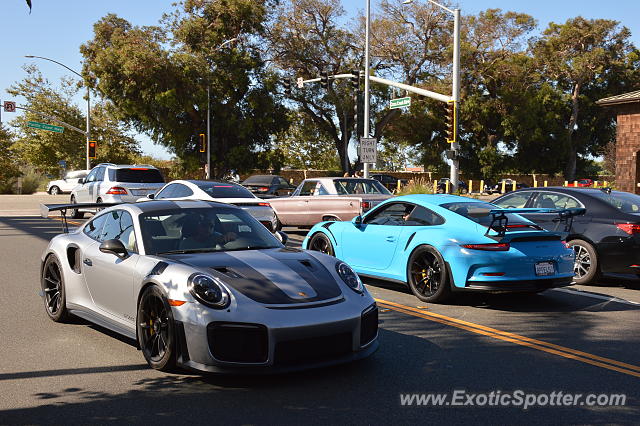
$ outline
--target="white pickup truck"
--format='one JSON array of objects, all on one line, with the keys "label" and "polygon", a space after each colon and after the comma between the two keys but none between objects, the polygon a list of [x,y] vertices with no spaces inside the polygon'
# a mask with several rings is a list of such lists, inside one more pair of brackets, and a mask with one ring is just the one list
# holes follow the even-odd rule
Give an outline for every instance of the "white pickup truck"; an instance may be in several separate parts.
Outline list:
[{"label": "white pickup truck", "polygon": [[276,213],[281,226],[310,227],[321,221],[334,220],[339,221],[350,220],[354,217],[370,209],[381,202],[393,196],[381,183],[374,179],[352,178],[312,178],[304,180],[289,197],[271,198],[267,200]]}]

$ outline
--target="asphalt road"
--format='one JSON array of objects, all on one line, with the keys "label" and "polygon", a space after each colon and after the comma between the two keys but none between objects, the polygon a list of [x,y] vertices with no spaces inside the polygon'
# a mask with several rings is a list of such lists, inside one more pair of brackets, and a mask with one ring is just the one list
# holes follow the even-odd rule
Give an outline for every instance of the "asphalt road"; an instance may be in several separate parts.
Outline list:
[{"label": "asphalt road", "polygon": [[[351,364],[301,373],[258,377],[160,373],[148,368],[132,342],[78,319],[70,324],[55,324],[47,318],[39,295],[39,256],[50,238],[60,232],[59,221],[25,216],[0,216],[0,270],[3,291],[0,300],[0,424],[174,423],[213,424],[358,424],[474,423],[478,424],[591,423],[639,424],[640,418],[640,332],[640,288],[632,282],[610,280],[595,286],[550,291],[534,296],[472,295],[447,305],[422,304],[401,286],[377,281],[365,282],[381,307],[380,349],[372,358]],[[468,393],[460,403],[484,401],[480,394],[522,392],[529,394],[560,392],[564,394],[626,394],[626,405],[616,407],[578,406],[509,407],[491,406],[402,406],[400,394],[437,392],[449,395],[464,390]],[[289,245],[299,245],[304,233],[293,231]]]}]

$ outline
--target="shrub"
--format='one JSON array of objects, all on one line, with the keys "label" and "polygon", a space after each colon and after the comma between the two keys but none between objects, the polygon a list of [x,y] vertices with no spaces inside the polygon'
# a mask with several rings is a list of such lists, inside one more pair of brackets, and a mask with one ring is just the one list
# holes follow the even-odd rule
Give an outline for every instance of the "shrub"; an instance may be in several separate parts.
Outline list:
[{"label": "shrub", "polygon": [[412,180],[406,185],[401,188],[397,195],[420,194],[433,194],[433,182],[425,179],[415,179],[417,180]]}]

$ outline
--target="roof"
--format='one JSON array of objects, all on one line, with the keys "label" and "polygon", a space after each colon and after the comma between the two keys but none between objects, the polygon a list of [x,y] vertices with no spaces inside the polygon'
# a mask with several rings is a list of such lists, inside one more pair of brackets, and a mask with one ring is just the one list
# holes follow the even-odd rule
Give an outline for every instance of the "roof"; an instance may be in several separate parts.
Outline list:
[{"label": "roof", "polygon": [[172,210],[186,208],[238,208],[236,206],[224,203],[212,201],[194,200],[173,200],[175,201],[167,200],[150,200],[148,201],[143,201],[134,203],[122,204],[130,207],[139,209],[141,213],[146,213],[159,211]]},{"label": "roof", "polygon": [[609,97],[598,100],[596,104],[603,106],[611,106],[623,104],[634,103],[640,102],[640,90],[630,92],[619,95]]},{"label": "roof", "polygon": [[468,197],[464,197],[455,195],[441,194],[409,194],[411,195],[399,196],[392,199],[395,201],[406,201],[416,203],[427,203],[435,205],[440,205],[449,203],[464,202],[482,202],[484,201]]}]

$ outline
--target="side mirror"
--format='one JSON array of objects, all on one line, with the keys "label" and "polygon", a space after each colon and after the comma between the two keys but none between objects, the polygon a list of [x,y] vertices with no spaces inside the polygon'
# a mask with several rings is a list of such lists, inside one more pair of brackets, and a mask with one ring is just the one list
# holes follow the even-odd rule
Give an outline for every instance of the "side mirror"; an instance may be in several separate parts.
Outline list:
[{"label": "side mirror", "polygon": [[155,197],[155,193],[151,193],[146,196],[146,197],[150,199],[154,199]]},{"label": "side mirror", "polygon": [[281,231],[277,231],[277,235],[278,235],[283,245],[287,245],[286,244],[289,238],[287,234],[285,232]]},{"label": "side mirror", "polygon": [[358,215],[352,221],[352,223],[355,225],[353,226],[360,227],[362,224],[362,216]]},{"label": "side mirror", "polygon": [[120,240],[114,239],[103,241],[99,247],[99,250],[104,253],[109,253],[113,254],[122,259],[126,259],[129,255],[127,250],[124,245]]},{"label": "side mirror", "polygon": [[79,179],[78,179],[77,183],[80,184],[84,184],[86,182],[86,178],[81,178]]}]

